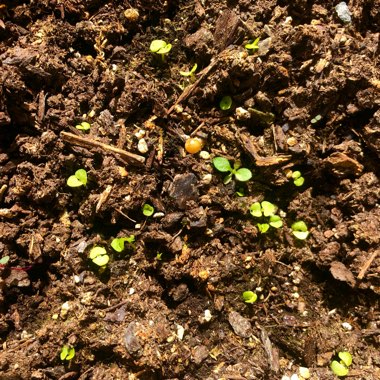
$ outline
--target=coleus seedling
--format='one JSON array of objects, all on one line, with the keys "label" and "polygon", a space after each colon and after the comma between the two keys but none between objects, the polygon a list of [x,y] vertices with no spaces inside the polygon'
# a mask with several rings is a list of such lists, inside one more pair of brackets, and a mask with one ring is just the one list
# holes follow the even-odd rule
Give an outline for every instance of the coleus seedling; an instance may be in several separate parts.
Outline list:
[{"label": "coleus seedling", "polygon": [[246,182],[252,178],[252,173],[249,169],[245,168],[240,168],[241,164],[239,161],[235,161],[233,168],[231,167],[230,163],[226,158],[222,157],[215,157],[213,160],[213,164],[216,169],[221,172],[230,172],[224,179],[222,183],[227,184],[231,181],[234,175],[237,180],[241,182]]}]

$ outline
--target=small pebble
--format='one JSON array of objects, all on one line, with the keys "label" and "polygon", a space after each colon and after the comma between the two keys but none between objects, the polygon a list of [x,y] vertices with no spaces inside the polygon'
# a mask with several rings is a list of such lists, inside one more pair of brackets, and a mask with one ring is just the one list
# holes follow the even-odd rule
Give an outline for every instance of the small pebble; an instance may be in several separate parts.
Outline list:
[{"label": "small pebble", "polygon": [[346,330],[351,331],[353,328],[351,324],[347,322],[343,322],[342,325],[342,327]]},{"label": "small pebble", "polygon": [[203,176],[201,182],[201,183],[206,185],[211,183],[212,179],[212,174],[207,174]]},{"label": "small pebble", "polygon": [[185,330],[182,325],[177,324],[177,336],[179,340],[182,340],[184,335]]},{"label": "small pebble", "polygon": [[212,316],[210,310],[206,309],[204,313],[204,320],[208,322],[212,319]]},{"label": "small pebble", "polygon": [[144,137],[146,133],[145,130],[141,129],[139,131],[135,133],[136,138],[140,139]]},{"label": "small pebble", "polygon": [[346,3],[347,2],[340,2],[340,3],[336,5],[335,9],[338,16],[344,24],[345,23],[351,23],[352,19],[351,18],[351,13]]},{"label": "small pebble", "polygon": [[155,218],[162,218],[165,214],[162,212],[157,212],[155,213],[154,213],[152,217]]},{"label": "small pebble", "polygon": [[146,142],[144,138],[143,138],[138,141],[138,145],[137,147],[139,152],[143,154],[148,152],[148,147]]},{"label": "small pebble", "polygon": [[310,377],[310,372],[308,368],[304,367],[299,367],[299,372],[300,376],[304,379],[309,379]]},{"label": "small pebble", "polygon": [[201,151],[199,154],[200,158],[204,159],[205,160],[209,160],[210,158],[210,153],[206,151]]},{"label": "small pebble", "polygon": [[290,380],[299,380],[299,378],[297,374],[293,374],[290,378]]}]

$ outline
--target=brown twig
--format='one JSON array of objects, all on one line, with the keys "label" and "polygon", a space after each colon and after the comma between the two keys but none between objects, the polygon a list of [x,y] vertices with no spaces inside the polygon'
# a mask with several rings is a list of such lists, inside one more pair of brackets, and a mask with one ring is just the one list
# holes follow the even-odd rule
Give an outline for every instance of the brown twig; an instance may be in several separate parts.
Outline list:
[{"label": "brown twig", "polygon": [[92,139],[83,137],[67,132],[62,131],[61,136],[62,140],[71,144],[87,148],[92,147],[99,148],[109,153],[113,153],[119,155],[123,159],[127,160],[129,163],[136,164],[143,164],[145,161],[145,157],[129,152],[111,145],[106,144]]},{"label": "brown twig", "polygon": [[379,252],[379,250],[375,250],[371,255],[367,261],[365,262],[360,271],[357,277],[360,280],[362,280],[364,277],[367,271],[371,265],[373,261],[376,257]]}]

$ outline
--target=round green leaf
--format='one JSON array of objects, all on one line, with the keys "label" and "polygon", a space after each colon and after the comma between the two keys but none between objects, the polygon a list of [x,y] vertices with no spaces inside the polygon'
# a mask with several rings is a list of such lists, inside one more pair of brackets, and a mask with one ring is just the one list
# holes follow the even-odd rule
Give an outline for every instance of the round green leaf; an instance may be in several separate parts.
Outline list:
[{"label": "round green leaf", "polygon": [[65,345],[64,345],[61,350],[60,354],[60,358],[61,360],[65,360],[67,356],[69,351],[69,347]]},{"label": "round green leaf", "polygon": [[344,351],[343,352],[339,352],[338,355],[342,362],[348,367],[352,364],[352,354],[351,356],[350,352]]},{"label": "round green leaf", "polygon": [[84,185],[88,184],[87,183],[87,173],[84,169],[80,169],[75,172],[75,177]]},{"label": "round green leaf", "polygon": [[263,201],[262,203],[261,201],[261,205],[264,216],[266,216],[267,217],[275,214],[277,210],[277,206],[267,201]]},{"label": "round green leaf", "polygon": [[232,104],[232,98],[229,96],[224,96],[221,100],[219,104],[220,109],[223,110],[229,110],[231,108]]},{"label": "round green leaf", "polygon": [[109,261],[109,259],[110,259],[108,255],[101,255],[103,256],[98,256],[93,259],[92,258],[93,263],[101,267],[106,265]]},{"label": "round green leaf", "polygon": [[305,180],[304,181],[304,177],[300,177],[296,179],[295,179],[293,183],[294,183],[295,186],[299,187],[303,185]]},{"label": "round green leaf", "polygon": [[122,252],[124,250],[124,246],[125,240],[122,238],[116,238],[111,241],[111,246],[115,251],[119,252]]},{"label": "round green leaf", "polygon": [[251,179],[252,177],[252,173],[249,169],[245,168],[240,168],[242,169],[238,169],[235,174],[236,179],[241,182],[245,182]]},{"label": "round green leaf", "polygon": [[298,239],[300,240],[304,240],[308,237],[309,233],[309,232],[305,231],[307,232],[301,231],[292,231],[294,236]]},{"label": "round green leaf", "polygon": [[65,359],[66,360],[70,360],[74,358],[75,354],[75,350],[72,346],[70,349],[69,347],[68,353]]},{"label": "round green leaf", "polygon": [[67,179],[67,185],[70,187],[78,187],[83,186],[83,184],[74,174]]},{"label": "round green leaf", "polygon": [[86,131],[90,129],[91,127],[90,123],[86,122],[82,122],[81,124],[75,126],[78,130],[82,130]]},{"label": "round green leaf", "polygon": [[275,215],[271,215],[270,218],[269,222],[270,226],[274,227],[275,228],[281,228],[283,225],[283,223],[280,217],[281,216]]},{"label": "round green leaf", "polygon": [[160,49],[164,48],[167,44],[164,40],[153,40],[150,45],[150,51],[154,53],[157,53]]},{"label": "round green leaf", "polygon": [[293,234],[295,237],[301,240],[305,240],[308,236],[309,234],[307,226],[304,221],[298,221],[294,223],[293,223],[291,227]]},{"label": "round green leaf", "polygon": [[5,256],[0,259],[0,264],[3,265],[4,265],[8,263],[10,259],[10,256],[7,255]]},{"label": "round green leaf", "polygon": [[259,202],[256,202],[251,205],[249,210],[252,216],[257,217],[261,217],[262,215],[261,206]]},{"label": "round green leaf", "polygon": [[168,44],[157,51],[158,54],[166,54],[171,50],[172,46],[170,43]]},{"label": "round green leaf", "polygon": [[226,158],[222,157],[215,157],[213,160],[213,164],[216,169],[221,172],[227,172],[232,170],[229,162]]},{"label": "round green leaf", "polygon": [[257,299],[257,294],[251,291],[245,291],[244,293],[243,291],[242,297],[245,303],[249,303],[253,304]]},{"label": "round green leaf", "polygon": [[294,171],[292,174],[292,178],[295,179],[297,179],[301,177],[301,172],[299,171]]},{"label": "round green leaf", "polygon": [[89,257],[92,260],[100,256],[108,255],[106,249],[104,247],[96,246],[90,250]]},{"label": "round green leaf", "polygon": [[259,223],[258,222],[257,226],[260,232],[262,233],[266,233],[270,227],[270,225],[266,223],[261,224]]},{"label": "round green leaf", "polygon": [[347,375],[349,371],[347,367],[345,365],[334,360],[330,365],[330,367],[332,371],[335,375],[340,377],[347,376]]},{"label": "round green leaf", "polygon": [[144,204],[142,208],[142,211],[143,215],[144,215],[148,217],[152,215],[153,215],[154,211],[154,210],[153,206],[152,206],[148,204]]}]

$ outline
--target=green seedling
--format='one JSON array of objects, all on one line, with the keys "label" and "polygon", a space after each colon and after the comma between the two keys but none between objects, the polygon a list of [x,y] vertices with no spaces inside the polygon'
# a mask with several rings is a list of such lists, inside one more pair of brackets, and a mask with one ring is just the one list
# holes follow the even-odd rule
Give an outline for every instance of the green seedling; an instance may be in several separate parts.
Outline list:
[{"label": "green seedling", "polygon": [[232,98],[229,96],[224,96],[221,100],[219,104],[220,109],[224,111],[230,109],[232,105]]},{"label": "green seedling", "polygon": [[153,53],[160,55],[163,62],[165,61],[165,55],[169,53],[172,47],[172,45],[171,44],[166,42],[163,40],[153,40],[150,45],[150,51]]},{"label": "green seedling", "polygon": [[251,291],[246,291],[242,293],[242,297],[245,303],[249,303],[251,304],[255,303],[258,297],[257,298],[257,294]]},{"label": "green seedling", "polygon": [[305,180],[302,176],[301,172],[299,171],[294,171],[292,174],[293,181],[294,185],[298,187],[303,185]]},{"label": "green seedling", "polygon": [[238,190],[234,193],[239,197],[244,197],[245,195],[245,193],[244,188],[238,188]]},{"label": "green seedling", "polygon": [[256,202],[251,205],[249,209],[251,215],[257,218],[265,217],[268,218],[264,223],[257,223],[258,228],[261,233],[265,233],[272,227],[277,229],[282,227],[283,225],[282,219],[277,215],[275,215],[278,209],[278,207],[270,202],[266,201],[260,202]]},{"label": "green seedling", "polygon": [[91,124],[87,122],[84,121],[79,124],[75,126],[76,129],[84,131],[88,131],[91,127]]},{"label": "green seedling", "polygon": [[90,250],[89,257],[92,261],[95,264],[100,267],[104,267],[108,263],[110,258],[109,257],[105,248],[100,246],[95,246]]},{"label": "green seedling", "polygon": [[5,265],[9,262],[10,258],[10,256],[6,255],[8,256],[3,256],[0,260],[0,265]]},{"label": "green seedling", "polygon": [[257,52],[255,51],[259,50],[259,46],[258,44],[260,40],[260,36],[253,41],[245,45],[245,47],[251,54]]},{"label": "green seedling", "polygon": [[159,262],[160,260],[161,262],[162,258],[163,253],[158,252],[156,255],[156,258]]},{"label": "green seedling", "polygon": [[80,169],[76,171],[75,174],[70,176],[67,180],[67,185],[70,187],[75,187],[86,186],[87,182],[87,173],[84,169]]},{"label": "green seedling", "polygon": [[293,235],[298,239],[300,240],[304,240],[308,237],[309,233],[307,225],[302,221],[298,221],[294,223],[293,223],[291,227]]},{"label": "green seedling", "polygon": [[125,243],[133,244],[134,241],[135,243],[135,236],[133,235],[131,235],[127,237],[117,238],[113,239],[111,243],[111,247],[116,251],[120,253],[120,252],[124,251],[125,247]]},{"label": "green seedling", "polygon": [[330,365],[331,370],[332,370],[335,375],[340,377],[347,376],[349,372],[348,366],[349,367],[352,363],[352,356],[348,351],[338,352],[338,356],[341,360],[339,362],[336,360],[332,361]]},{"label": "green seedling", "polygon": [[148,217],[152,215],[153,215],[154,211],[154,207],[149,204],[144,204],[142,208],[142,212],[143,214],[144,215]]},{"label": "green seedling", "polygon": [[311,123],[314,124],[318,122],[322,119],[322,116],[320,114],[316,115],[312,120],[311,118]]},{"label": "green seedling", "polygon": [[184,71],[180,71],[180,75],[185,76],[183,77],[188,77],[193,78],[194,76],[194,74],[197,69],[197,63],[195,63],[191,70],[186,72]]},{"label": "green seedling", "polygon": [[69,347],[71,346],[64,345],[61,349],[60,355],[60,359],[63,361],[65,360],[69,361],[74,358],[75,354],[75,350],[74,347]]},{"label": "green seedling", "polygon": [[249,169],[245,168],[240,168],[240,161],[235,161],[233,169],[230,164],[230,163],[226,158],[222,157],[215,157],[213,160],[213,164],[216,169],[221,172],[231,172],[224,178],[223,183],[228,184],[232,179],[234,175],[236,179],[241,182],[245,182],[251,179],[253,173]]}]

